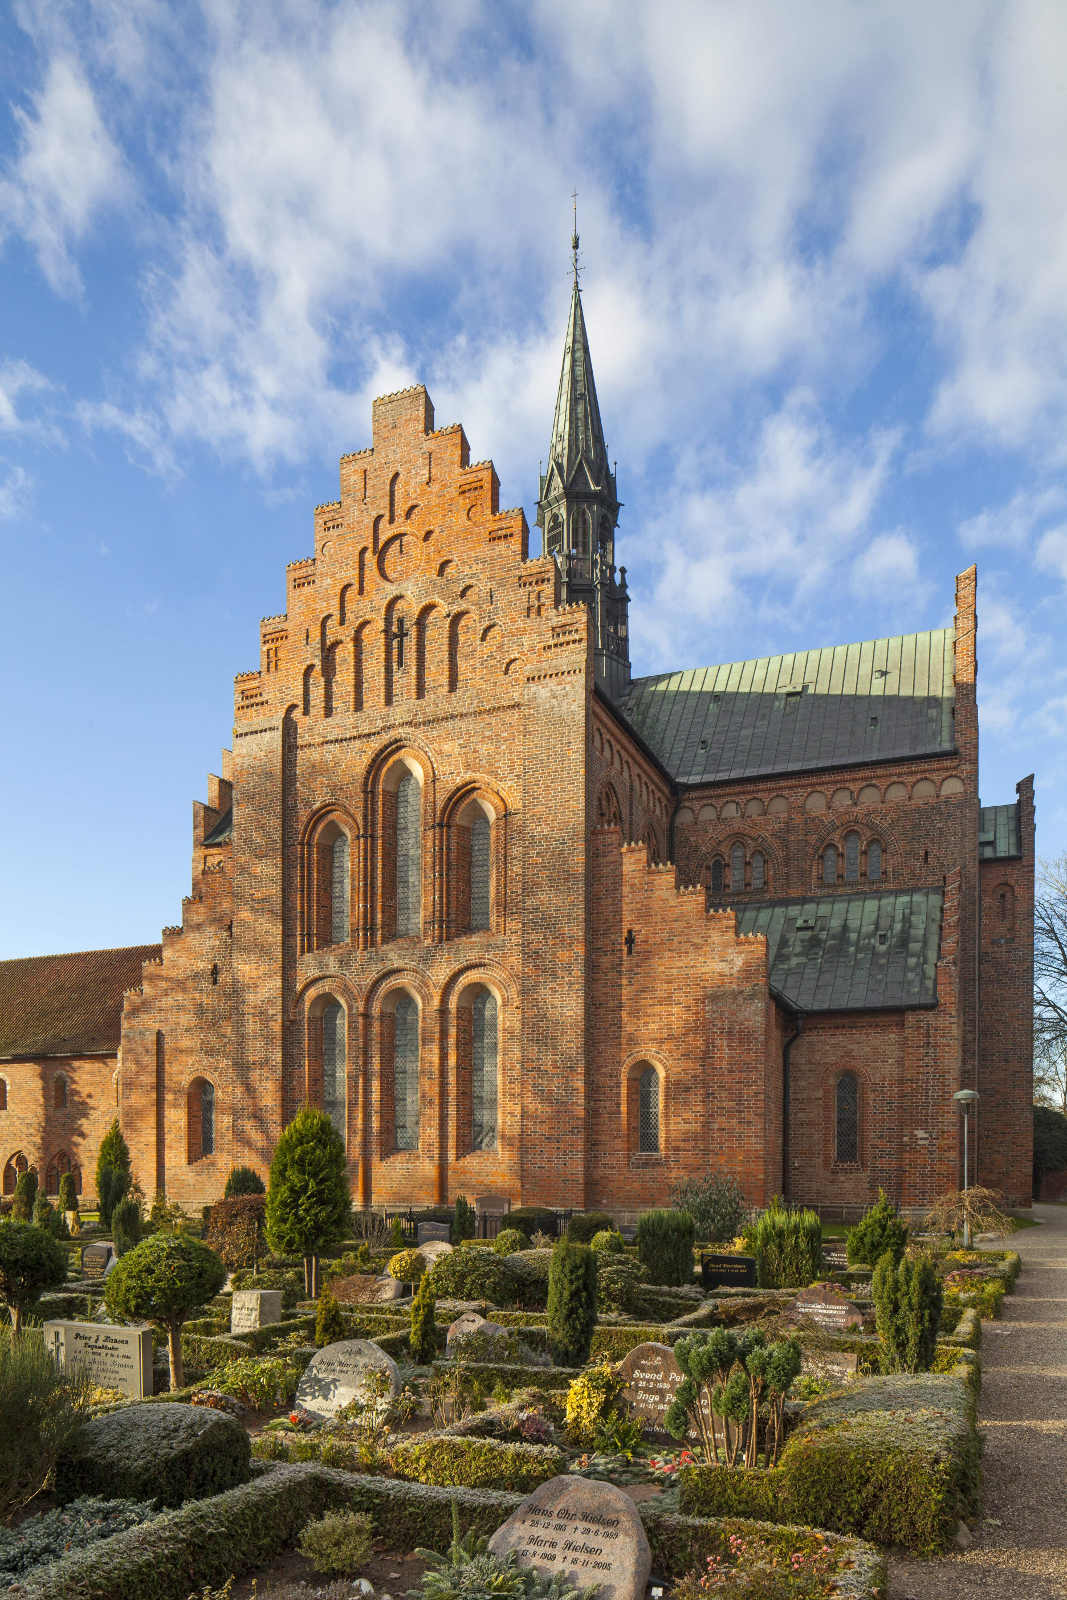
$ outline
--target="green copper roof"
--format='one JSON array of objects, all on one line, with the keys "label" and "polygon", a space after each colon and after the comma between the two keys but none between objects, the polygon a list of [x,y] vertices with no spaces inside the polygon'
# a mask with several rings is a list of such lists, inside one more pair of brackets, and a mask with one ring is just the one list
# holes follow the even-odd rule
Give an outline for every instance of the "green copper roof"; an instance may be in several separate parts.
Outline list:
[{"label": "green copper roof", "polygon": [[1019,831],[1018,806],[1016,802],[1007,804],[980,808],[979,835],[979,857],[984,860],[1017,857],[1022,854]]},{"label": "green copper roof", "polygon": [[695,784],[949,751],[954,748],[954,629],[947,629],[635,679],[620,706],[623,714],[677,782]]},{"label": "green copper roof", "polygon": [[585,463],[593,485],[602,485],[609,476],[607,452],[601,420],[579,287],[576,274],[574,284],[548,459],[549,472],[554,465],[564,486],[569,486],[580,464]]},{"label": "green copper roof", "polygon": [[936,969],[940,940],[942,896],[940,889],[902,892],[859,893],[734,907],[740,934],[762,933],[767,937],[770,984],[793,1006],[804,1012],[929,1007],[936,1005]]},{"label": "green copper roof", "polygon": [[232,841],[233,815],[232,806],[223,813],[219,820],[204,838],[204,846],[217,846]]}]

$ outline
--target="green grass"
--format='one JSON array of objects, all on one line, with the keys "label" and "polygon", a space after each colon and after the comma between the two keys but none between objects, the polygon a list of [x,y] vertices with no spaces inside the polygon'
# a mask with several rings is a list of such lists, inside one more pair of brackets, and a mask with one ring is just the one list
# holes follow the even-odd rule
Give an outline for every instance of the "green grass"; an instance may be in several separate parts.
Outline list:
[{"label": "green grass", "polygon": [[1039,1219],[1029,1216],[1012,1213],[1012,1217],[1015,1227],[1015,1231],[1020,1229],[1038,1226],[1042,1225]]}]

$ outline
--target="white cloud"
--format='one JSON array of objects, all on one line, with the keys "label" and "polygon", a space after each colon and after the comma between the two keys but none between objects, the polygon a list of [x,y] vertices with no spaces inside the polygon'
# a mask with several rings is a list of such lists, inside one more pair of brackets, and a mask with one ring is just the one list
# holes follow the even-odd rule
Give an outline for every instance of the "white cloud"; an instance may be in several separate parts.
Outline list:
[{"label": "white cloud", "polygon": [[28,506],[33,484],[31,477],[21,466],[16,465],[7,469],[0,478],[0,521],[13,519],[23,514]]},{"label": "white cloud", "polygon": [[1039,490],[1021,489],[1005,505],[987,509],[960,524],[958,530],[959,540],[966,546],[1000,546],[1021,549],[1027,546],[1036,527],[1045,520],[1061,511],[1067,501],[1067,492],[1057,486]]},{"label": "white cloud", "polygon": [[128,411],[111,402],[82,402],[75,406],[75,417],[88,434],[98,431],[117,433],[125,440],[128,460],[133,464],[152,471],[165,478],[175,477],[179,470],[170,440],[162,434],[157,416],[143,411]]},{"label": "white cloud", "polygon": [[1036,565],[1040,570],[1051,573],[1067,585],[1067,524],[1062,524],[1044,534],[1038,543],[1035,555]]},{"label": "white cloud", "polygon": [[57,56],[49,63],[43,85],[30,110],[15,109],[20,138],[18,154],[0,180],[0,225],[17,232],[35,250],[41,270],[55,292],[72,297],[81,291],[81,276],[70,250],[85,239],[99,215],[120,202],[128,191],[128,180],[121,157],[101,119],[91,87],[82,68],[69,56]]},{"label": "white cloud", "polygon": [[914,539],[900,530],[876,535],[852,563],[851,584],[856,596],[870,603],[872,598],[892,594],[897,602],[903,597],[912,604],[925,595],[927,586],[920,579],[919,553]]},{"label": "white cloud", "polygon": [[0,432],[15,432],[26,431],[36,426],[36,420],[19,413],[19,396],[38,394],[53,387],[46,377],[23,360],[0,361]]}]

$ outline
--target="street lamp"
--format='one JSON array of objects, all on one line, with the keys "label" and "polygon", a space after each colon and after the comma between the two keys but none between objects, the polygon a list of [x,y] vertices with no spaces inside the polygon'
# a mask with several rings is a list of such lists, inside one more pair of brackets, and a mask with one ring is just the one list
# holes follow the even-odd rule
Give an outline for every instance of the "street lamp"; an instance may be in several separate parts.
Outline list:
[{"label": "street lamp", "polygon": [[[977,1090],[964,1088],[954,1093],[953,1097],[963,1114],[964,1140],[963,1191],[965,1196],[969,1186],[969,1166],[968,1137],[970,1113],[979,1098]],[[970,1222],[965,1200],[964,1205],[964,1249],[971,1249]]]}]

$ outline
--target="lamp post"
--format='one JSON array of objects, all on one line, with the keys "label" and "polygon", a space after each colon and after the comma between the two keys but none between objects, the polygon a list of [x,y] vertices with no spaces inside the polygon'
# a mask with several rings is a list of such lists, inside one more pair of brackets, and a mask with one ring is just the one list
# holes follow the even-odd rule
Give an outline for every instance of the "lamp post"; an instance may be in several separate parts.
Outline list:
[{"label": "lamp post", "polygon": [[[968,1140],[970,1113],[972,1108],[979,1099],[979,1093],[973,1089],[962,1089],[954,1093],[953,1098],[958,1104],[963,1115],[964,1146],[963,1157],[963,1191],[965,1196],[969,1187],[969,1161]],[[964,1249],[970,1249],[971,1245],[970,1222],[965,1200],[964,1219]]]}]

